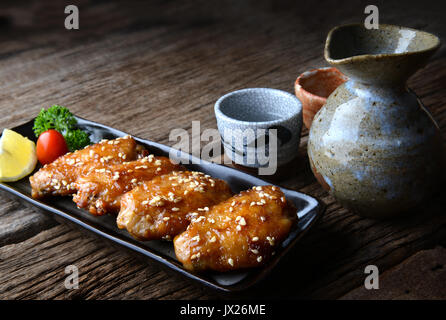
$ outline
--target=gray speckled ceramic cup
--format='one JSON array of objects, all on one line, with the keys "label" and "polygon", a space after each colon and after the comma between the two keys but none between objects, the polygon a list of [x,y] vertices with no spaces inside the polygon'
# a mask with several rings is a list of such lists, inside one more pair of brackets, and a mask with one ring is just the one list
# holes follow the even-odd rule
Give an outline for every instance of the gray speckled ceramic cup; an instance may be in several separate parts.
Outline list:
[{"label": "gray speckled ceramic cup", "polygon": [[227,156],[237,164],[254,168],[270,166],[272,161],[276,161],[278,167],[294,159],[298,151],[302,122],[302,103],[292,94],[281,90],[266,88],[250,88],[231,92],[221,97],[215,104],[215,113],[218,127]]}]

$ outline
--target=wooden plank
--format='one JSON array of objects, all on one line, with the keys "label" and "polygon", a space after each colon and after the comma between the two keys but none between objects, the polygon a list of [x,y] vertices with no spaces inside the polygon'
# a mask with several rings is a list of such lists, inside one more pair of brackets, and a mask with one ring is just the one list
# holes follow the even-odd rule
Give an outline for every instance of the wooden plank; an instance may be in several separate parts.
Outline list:
[{"label": "wooden plank", "polygon": [[[203,292],[199,289],[184,281],[179,281],[167,274],[152,263],[144,262],[115,249],[102,239],[94,237],[86,237],[84,233],[62,225],[58,225],[20,243],[0,247],[0,299],[122,299],[183,298],[187,293],[187,298],[192,299],[203,297]],[[67,290],[63,284],[67,276],[64,269],[69,265],[75,265],[79,271],[79,290]]]},{"label": "wooden plank", "polygon": [[44,215],[32,208],[25,207],[17,200],[8,198],[2,195],[0,198],[0,221],[1,225],[0,238],[0,248],[2,245],[18,243],[29,238],[42,231],[52,227],[57,223],[54,220]]}]

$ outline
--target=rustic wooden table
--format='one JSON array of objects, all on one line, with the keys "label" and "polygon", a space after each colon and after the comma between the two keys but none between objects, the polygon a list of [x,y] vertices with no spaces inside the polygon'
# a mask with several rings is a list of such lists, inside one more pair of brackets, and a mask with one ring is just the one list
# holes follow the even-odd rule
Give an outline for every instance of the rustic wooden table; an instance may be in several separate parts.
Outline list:
[{"label": "rustic wooden table", "polygon": [[[341,23],[363,21],[366,2],[356,2],[322,1],[318,4],[264,1],[200,1],[191,6],[190,1],[69,1],[80,8],[80,31],[64,30],[64,1],[26,0],[17,6],[13,0],[0,3],[0,128],[10,128],[32,119],[41,108],[57,103],[68,107],[76,114],[160,143],[173,144],[168,138],[172,128],[191,129],[191,120],[201,120],[201,129],[216,128],[212,104],[224,93],[246,87],[271,87],[293,92],[295,77],[305,70],[326,65],[323,59],[323,48],[326,35],[330,28]],[[0,198],[0,299],[122,299],[197,299],[219,298],[217,294],[164,271],[152,262],[138,259],[100,239],[56,221],[2,194]],[[358,217],[342,207],[317,184],[309,168],[306,153],[308,131],[303,129],[300,156],[288,178],[279,184],[320,198],[327,206],[326,214],[280,266],[256,289],[245,293],[243,297],[294,298],[339,298],[363,284],[365,265],[376,264],[383,273],[419,251],[446,244],[445,190],[410,216],[393,221],[375,221]],[[409,84],[429,108],[446,138],[446,48],[444,45],[427,66],[413,77]],[[445,40],[444,7],[433,1],[400,4],[400,2],[377,2],[382,23],[400,24],[433,32]],[[65,290],[65,266],[75,263],[80,273],[80,289]],[[446,298],[446,292],[440,290],[436,297]],[[431,272],[443,269],[437,266]]]}]

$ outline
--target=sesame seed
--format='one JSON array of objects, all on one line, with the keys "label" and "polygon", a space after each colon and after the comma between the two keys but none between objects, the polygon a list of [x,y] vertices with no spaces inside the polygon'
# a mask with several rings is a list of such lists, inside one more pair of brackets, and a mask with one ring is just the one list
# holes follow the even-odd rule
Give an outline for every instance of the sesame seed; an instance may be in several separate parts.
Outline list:
[{"label": "sesame seed", "polygon": [[192,237],[192,240],[198,242],[200,241],[200,236],[198,235],[194,237]]},{"label": "sesame seed", "polygon": [[228,261],[229,265],[234,266],[234,262],[232,258],[229,258]]},{"label": "sesame seed", "polygon": [[167,221],[171,218],[169,217],[163,217],[164,222],[165,221]]},{"label": "sesame seed", "polygon": [[149,201],[149,204],[151,205],[158,206],[156,207],[162,206],[164,205],[164,201],[162,200],[160,196],[157,196],[155,197]]},{"label": "sesame seed", "polygon": [[174,207],[170,210],[174,211],[178,211],[181,210],[177,207]]},{"label": "sesame seed", "polygon": [[257,262],[259,262],[259,264],[262,260],[262,256],[258,256],[257,258]]},{"label": "sesame seed", "polygon": [[259,240],[259,237],[256,236],[252,238],[252,241],[255,242]]},{"label": "sesame seed", "polygon": [[231,206],[234,206],[236,203],[236,201],[233,201],[231,204]]},{"label": "sesame seed", "polygon": [[259,252],[257,249],[250,249],[250,251],[257,255]]},{"label": "sesame seed", "polygon": [[208,241],[212,243],[215,242],[216,242],[216,237],[214,236]]},{"label": "sesame seed", "polygon": [[134,177],[131,181],[131,183],[136,183],[137,181],[136,177],[135,179]]},{"label": "sesame seed", "polygon": [[271,246],[273,246],[275,241],[275,238],[273,237],[267,236],[266,238]]}]

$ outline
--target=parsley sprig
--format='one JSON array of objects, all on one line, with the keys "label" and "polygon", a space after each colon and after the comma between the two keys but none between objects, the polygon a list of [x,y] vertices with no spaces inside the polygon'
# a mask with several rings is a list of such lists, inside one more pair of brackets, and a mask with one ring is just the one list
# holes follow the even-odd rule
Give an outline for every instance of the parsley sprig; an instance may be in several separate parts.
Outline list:
[{"label": "parsley sprig", "polygon": [[50,129],[54,129],[60,132],[64,137],[70,151],[78,150],[91,143],[88,133],[82,130],[77,127],[77,121],[73,114],[65,107],[58,105],[54,105],[46,110],[42,109],[34,122],[33,130],[37,138],[42,133]]}]

